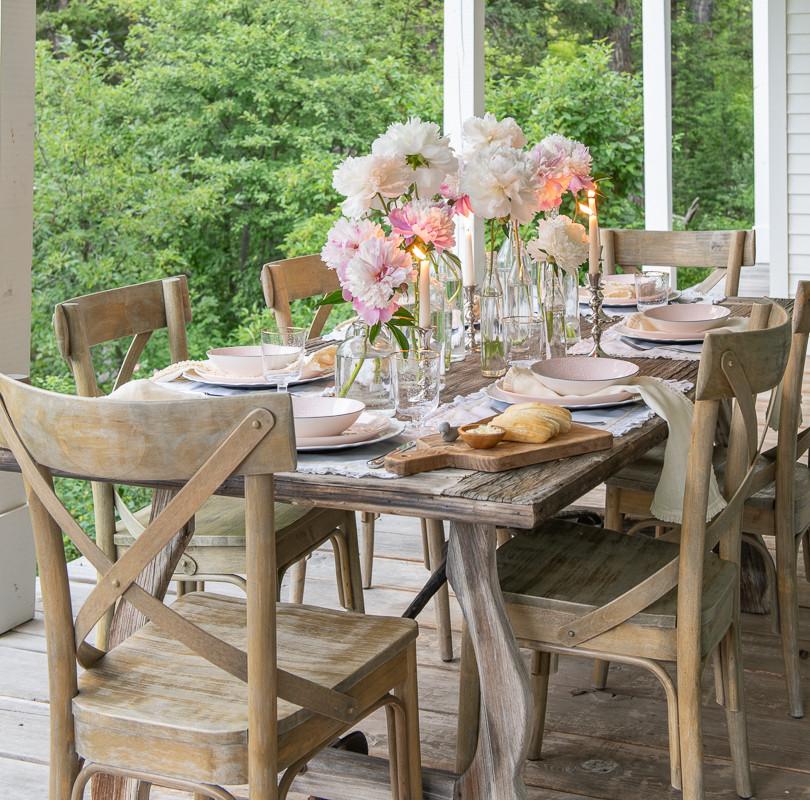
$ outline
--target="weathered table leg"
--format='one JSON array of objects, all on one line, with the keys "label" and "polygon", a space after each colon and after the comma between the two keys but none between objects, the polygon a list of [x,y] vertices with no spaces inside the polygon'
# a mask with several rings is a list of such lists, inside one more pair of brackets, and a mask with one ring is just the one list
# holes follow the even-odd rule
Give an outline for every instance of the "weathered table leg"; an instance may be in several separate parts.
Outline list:
[{"label": "weathered table leg", "polygon": [[526,800],[527,796],[523,775],[531,734],[532,699],[529,675],[523,663],[510,625],[498,582],[495,557],[496,543],[495,527],[451,522],[448,558],[448,575],[462,610],[476,654],[480,679],[481,709],[479,736],[475,756],[469,768],[458,780],[455,800]]}]

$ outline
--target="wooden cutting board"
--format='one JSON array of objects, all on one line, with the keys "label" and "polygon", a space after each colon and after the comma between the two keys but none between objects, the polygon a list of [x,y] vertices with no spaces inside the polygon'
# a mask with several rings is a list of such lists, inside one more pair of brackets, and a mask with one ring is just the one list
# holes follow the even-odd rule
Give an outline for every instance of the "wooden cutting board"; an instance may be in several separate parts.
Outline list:
[{"label": "wooden cutting board", "polygon": [[574,423],[566,434],[559,434],[543,444],[534,444],[503,441],[491,449],[475,449],[470,447],[459,438],[454,442],[444,442],[438,433],[418,439],[416,448],[386,457],[385,469],[397,475],[403,476],[450,467],[488,472],[498,472],[610,448],[613,442],[612,433]]}]

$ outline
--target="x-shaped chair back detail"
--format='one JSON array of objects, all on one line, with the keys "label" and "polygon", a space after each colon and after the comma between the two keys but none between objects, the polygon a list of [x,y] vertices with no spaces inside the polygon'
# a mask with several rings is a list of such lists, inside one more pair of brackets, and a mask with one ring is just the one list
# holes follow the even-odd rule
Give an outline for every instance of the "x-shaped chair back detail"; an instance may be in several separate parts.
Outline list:
[{"label": "x-shaped chair back detail", "polygon": [[[105,654],[84,640],[107,609],[123,596],[158,626],[210,662],[249,684],[250,704],[254,705],[254,684],[260,684],[274,671],[278,697],[341,722],[351,722],[356,712],[354,698],[275,668],[275,554],[272,473],[295,468],[291,403],[288,395],[215,398],[205,401],[131,402],[60,395],[31,388],[0,374],[0,444],[11,449],[21,467],[34,517],[53,520],[49,530],[35,524],[35,537],[38,554],[53,550],[55,540],[61,548],[61,528],[103,577],[77,615],[69,644],[62,634],[60,649],[71,648],[82,667],[89,668]],[[229,645],[183,618],[139,587],[134,580],[176,533],[228,477],[244,476],[246,483],[248,562],[268,565],[258,576],[248,575],[248,653]],[[100,480],[184,480],[186,484],[118,562],[112,562],[79,526],[53,491],[50,469],[82,474]],[[40,558],[44,594],[67,578],[64,556],[59,563]],[[275,696],[271,705],[250,719],[262,728],[261,714],[275,712]],[[229,430],[223,420],[241,420]],[[57,670],[66,668],[64,661],[51,665]]]}]

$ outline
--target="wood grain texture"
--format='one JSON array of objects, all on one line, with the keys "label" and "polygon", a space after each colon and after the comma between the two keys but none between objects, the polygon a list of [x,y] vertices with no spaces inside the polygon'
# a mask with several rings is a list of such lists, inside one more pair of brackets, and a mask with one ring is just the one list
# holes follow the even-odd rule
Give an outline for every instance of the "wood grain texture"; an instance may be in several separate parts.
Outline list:
[{"label": "wood grain texture", "polygon": [[525,800],[527,796],[523,775],[530,740],[532,700],[529,677],[510,629],[495,567],[496,536],[494,526],[452,523],[448,556],[448,576],[461,606],[478,663],[482,701],[477,748],[471,764],[456,785],[456,799],[496,797],[500,800]]},{"label": "wood grain texture", "polygon": [[[613,444],[613,434],[572,422],[569,432],[560,433],[542,444],[533,444],[503,441],[490,449],[474,449],[459,439],[454,442],[444,442],[438,434],[420,438],[415,449],[402,453],[396,453],[386,458],[385,468],[395,474],[404,476],[448,467],[493,473],[607,449]],[[480,421],[485,424],[489,419]]]}]

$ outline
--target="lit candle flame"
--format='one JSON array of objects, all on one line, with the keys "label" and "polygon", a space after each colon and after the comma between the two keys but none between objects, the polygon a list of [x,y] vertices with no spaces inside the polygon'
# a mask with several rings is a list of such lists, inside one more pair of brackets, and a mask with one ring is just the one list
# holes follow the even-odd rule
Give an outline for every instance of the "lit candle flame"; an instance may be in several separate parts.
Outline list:
[{"label": "lit candle flame", "polygon": [[595,191],[593,190],[588,190],[588,197],[591,198],[595,197]]},{"label": "lit candle flame", "polygon": [[427,257],[425,254],[418,246],[414,245],[412,248],[413,253],[418,259],[423,260]]},{"label": "lit candle flame", "polygon": [[578,206],[581,212],[587,215],[591,215],[592,212],[588,206],[582,203],[578,203]]}]

